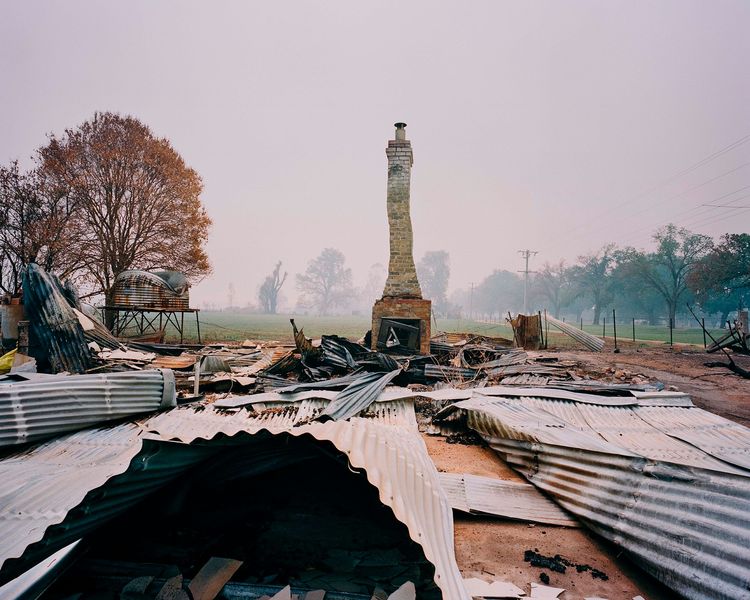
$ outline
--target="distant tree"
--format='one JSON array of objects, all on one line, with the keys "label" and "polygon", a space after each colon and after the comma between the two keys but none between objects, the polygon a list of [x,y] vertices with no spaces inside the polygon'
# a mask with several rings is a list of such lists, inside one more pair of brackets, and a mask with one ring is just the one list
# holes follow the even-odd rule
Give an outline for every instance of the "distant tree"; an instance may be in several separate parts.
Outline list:
[{"label": "distant tree", "polygon": [[687,277],[688,286],[695,295],[703,311],[712,314],[716,313],[720,315],[719,323],[722,328],[725,324],[729,314],[746,306],[750,295],[750,234],[725,234],[720,241],[707,255],[697,262]]},{"label": "distant tree", "polygon": [[593,303],[593,324],[598,325],[603,311],[612,299],[612,280],[611,276],[614,265],[614,257],[615,247],[613,243],[602,248],[598,252],[578,257],[578,263],[570,271],[571,278],[577,289],[577,293],[588,298]]},{"label": "distant tree", "polygon": [[715,316],[714,325],[720,328],[725,328],[730,314],[747,306],[748,298],[749,294],[747,289],[741,288],[735,289],[727,287],[721,290],[713,290],[707,295],[701,296],[700,300],[696,294],[695,298],[704,314]]},{"label": "distant tree", "polygon": [[701,294],[725,289],[738,290],[746,289],[750,290],[750,234],[742,233],[740,234],[725,234],[721,239],[720,243],[714,246],[708,254],[695,264],[695,268],[688,278],[688,283],[692,289]]},{"label": "distant tree", "polygon": [[229,282],[228,287],[228,292],[227,297],[228,303],[227,308],[232,309],[235,305],[234,303],[235,299],[236,289],[233,282]]},{"label": "distant tree", "polygon": [[189,167],[166,139],[155,137],[149,128],[135,118],[106,112],[95,114],[93,118],[74,129],[67,129],[61,137],[51,136],[48,144],[38,150],[39,174],[44,187],[55,190],[75,209],[72,216],[78,238],[75,245],[84,261],[82,269],[89,281],[109,300],[117,274],[130,269],[164,269],[180,271],[193,280],[211,271],[205,248],[210,221],[200,201],[202,182],[197,173]]},{"label": "distant tree", "polygon": [[441,250],[436,251],[427,251],[416,267],[423,295],[426,298],[432,300],[433,309],[436,314],[444,315],[448,307],[447,292],[450,274],[449,256],[448,252]]},{"label": "distant tree", "polygon": [[679,228],[672,223],[656,232],[653,237],[657,247],[653,253],[635,252],[631,256],[633,272],[644,284],[657,292],[662,298],[666,305],[668,316],[674,322],[679,304],[684,300],[688,290],[687,281],[691,271],[712,248],[713,243],[710,237],[693,233],[684,228]]},{"label": "distant tree", "polygon": [[633,260],[633,256],[636,251],[632,248],[615,251],[615,266],[611,274],[613,301],[616,306],[618,315],[633,318],[646,319],[650,325],[657,325],[660,317],[666,313],[663,298],[653,287],[644,286],[637,272],[637,262]]},{"label": "distant tree", "polygon": [[367,279],[364,285],[359,292],[359,308],[367,313],[372,307],[375,301],[382,296],[387,275],[387,269],[382,263],[376,263],[371,265],[368,271]]},{"label": "distant tree", "polygon": [[282,262],[278,261],[272,273],[266,277],[259,289],[258,296],[262,311],[267,314],[276,314],[278,305],[279,293],[286,280],[288,274],[284,271],[283,277],[280,273]]},{"label": "distant tree", "polygon": [[309,262],[304,274],[297,274],[297,288],[304,294],[304,301],[316,308],[319,314],[327,315],[336,307],[344,306],[351,298],[353,294],[351,269],[344,267],[345,257],[339,250],[332,248],[325,248],[319,256]]},{"label": "distant tree", "polygon": [[574,296],[571,278],[571,270],[566,266],[565,261],[562,260],[555,264],[545,263],[535,276],[532,282],[532,295],[542,300],[544,304],[548,306],[555,318],[559,318],[563,307],[569,305]]},{"label": "distant tree", "polygon": [[496,270],[487,277],[475,288],[473,296],[474,311],[490,316],[496,313],[499,319],[509,311],[517,312],[523,304],[523,280],[515,273],[504,270]]},{"label": "distant tree", "polygon": [[76,247],[77,233],[70,217],[74,209],[69,201],[54,190],[43,185],[36,169],[25,173],[21,172],[18,162],[14,160],[8,167],[0,166],[0,290],[13,295],[19,293],[23,269],[26,264],[33,262],[65,278],[81,266],[82,262]]}]

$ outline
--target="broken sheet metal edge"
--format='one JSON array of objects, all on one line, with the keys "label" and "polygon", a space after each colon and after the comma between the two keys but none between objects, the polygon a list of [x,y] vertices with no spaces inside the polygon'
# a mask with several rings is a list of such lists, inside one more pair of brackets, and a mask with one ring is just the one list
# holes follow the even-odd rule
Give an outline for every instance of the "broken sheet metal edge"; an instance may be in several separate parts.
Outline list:
[{"label": "broken sheet metal edge", "polygon": [[750,581],[750,471],[743,475],[677,465],[648,459],[606,442],[600,443],[591,433],[555,427],[556,418],[538,409],[525,415],[525,420],[536,421],[536,426],[524,430],[511,413],[493,408],[491,401],[469,400],[444,409],[443,415],[462,409],[467,411],[469,426],[477,431],[517,470],[595,532],[630,552],[645,569],[668,586],[688,598],[746,598]]},{"label": "broken sheet metal edge", "polygon": [[59,434],[77,430],[111,420],[176,406],[175,379],[171,370],[144,370],[132,372],[45,377],[0,385],[0,447],[36,441]]},{"label": "broken sheet metal edge", "polygon": [[75,559],[81,540],[77,540],[59,550],[16,578],[3,585],[0,585],[0,598],[7,600],[26,600],[39,597],[47,588]]},{"label": "broken sheet metal edge", "polygon": [[542,494],[532,484],[466,474],[440,472],[439,475],[442,486],[453,508],[467,513],[498,516],[518,520],[568,527],[580,527],[579,522]]},{"label": "broken sheet metal edge", "polygon": [[[606,396],[562,390],[558,390],[552,387],[534,388],[501,385],[479,388],[469,388],[465,389],[445,388],[437,390],[416,392],[407,388],[396,386],[389,386],[376,398],[375,402],[389,401],[399,399],[429,398],[434,400],[455,401],[484,396],[496,396],[519,397],[525,396],[550,397],[579,402],[607,405],[684,406],[693,406],[689,395],[678,392],[652,392],[644,394],[637,392],[628,392],[632,396]],[[313,390],[315,383],[292,387],[291,390],[307,390],[286,392],[282,390],[257,394],[231,396],[215,401],[214,406],[224,408],[233,408],[251,405],[256,403],[279,402],[297,402],[304,399],[313,398],[333,399],[338,393],[324,389]],[[321,388],[329,387],[333,379],[321,383]]]},{"label": "broken sheet metal edge", "polygon": [[373,403],[391,381],[402,372],[400,368],[387,373],[369,373],[351,384],[334,397],[318,418],[325,420],[329,419],[336,420],[344,420],[359,413]]},{"label": "broken sheet metal edge", "polygon": [[[62,438],[0,461],[0,478],[4,483],[0,501],[0,581],[8,580],[8,559],[22,557],[26,568],[96,527],[105,519],[122,512],[193,464],[191,452],[167,452],[163,443],[174,442],[196,453],[212,449],[211,440],[264,431],[274,434],[310,435],[317,440],[330,442],[340,451],[346,453],[352,468],[364,469],[368,481],[378,489],[381,502],[392,509],[396,518],[407,526],[410,537],[422,547],[426,557],[435,567],[435,581],[445,598],[468,600],[454,555],[452,510],[439,482],[438,474],[422,440],[415,432],[413,405],[409,400],[375,404],[370,417],[294,426],[318,413],[327,402],[307,399],[289,410],[254,416],[243,410],[231,415],[204,404],[198,412],[190,406],[173,409],[133,424],[120,425],[109,429],[84,431]],[[48,529],[63,522],[69,514],[68,524],[54,529],[55,536],[41,544],[31,545],[43,539]],[[77,510],[88,493],[99,489]],[[155,468],[152,473],[147,459],[150,453]]]}]

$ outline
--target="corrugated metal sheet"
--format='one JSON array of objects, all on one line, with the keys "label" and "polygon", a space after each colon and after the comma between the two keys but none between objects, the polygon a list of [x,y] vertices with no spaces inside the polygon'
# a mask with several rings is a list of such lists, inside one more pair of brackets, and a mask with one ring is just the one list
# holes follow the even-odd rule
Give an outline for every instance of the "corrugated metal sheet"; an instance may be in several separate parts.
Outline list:
[{"label": "corrugated metal sheet", "polygon": [[400,374],[402,370],[398,369],[387,373],[368,373],[349,385],[332,399],[330,403],[319,417],[322,419],[344,420],[362,411],[375,401],[393,379]]},{"label": "corrugated metal sheet", "polygon": [[749,433],[747,428],[709,412],[703,411],[694,411],[689,409],[677,410],[656,406],[639,408],[637,413],[643,420],[660,429],[670,436],[687,443],[718,459],[745,469],[750,469],[750,444],[748,440]]},{"label": "corrugated metal sheet", "polygon": [[31,353],[41,366],[48,361],[55,372],[83,373],[94,364],[84,334],[77,316],[63,294],[59,282],[34,263],[28,265],[23,278],[24,302],[31,333]]},{"label": "corrugated metal sheet", "polygon": [[456,379],[465,380],[470,380],[477,377],[477,371],[473,369],[441,365],[429,363],[425,363],[424,368],[424,374],[427,379],[434,380],[452,380]]},{"label": "corrugated metal sheet", "polygon": [[115,281],[112,299],[113,306],[143,309],[168,310],[189,310],[189,294],[186,287],[179,289],[174,288],[164,277],[168,272],[158,274],[145,271],[131,270],[119,274]]},{"label": "corrugated metal sheet", "polygon": [[26,381],[0,380],[0,447],[37,441],[52,436],[81,429],[107,421],[175,406],[176,402],[174,373],[168,370],[145,370],[133,372],[62,376],[35,377]]},{"label": "corrugated metal sheet", "polygon": [[539,386],[543,386],[548,384],[549,378],[544,376],[529,374],[523,374],[521,375],[509,376],[502,379],[500,383],[504,385]]},{"label": "corrugated metal sheet", "polygon": [[193,369],[195,362],[199,359],[199,355],[191,354],[184,354],[179,356],[157,356],[150,364],[151,367],[156,368],[162,368],[178,370],[183,369]]},{"label": "corrugated metal sheet", "polygon": [[4,585],[0,586],[0,598],[8,600],[29,600],[39,598],[47,589],[75,560],[80,544],[80,540],[72,543],[48,557],[18,577]]},{"label": "corrugated metal sheet", "polygon": [[579,523],[552,501],[548,499],[530,484],[468,474],[440,473],[440,481],[453,508],[467,513],[489,515],[539,523],[570,527],[579,527]]},{"label": "corrugated metal sheet", "polygon": [[[693,406],[689,395],[673,392],[656,392],[643,396],[639,393],[624,390],[621,396],[607,396],[546,388],[532,388],[500,385],[466,389],[446,388],[429,391],[415,391],[408,388],[396,386],[388,386],[375,398],[376,402],[404,399],[426,398],[442,401],[455,401],[485,396],[530,397],[547,394],[547,399],[554,398],[583,403],[622,406]],[[276,391],[249,395],[231,395],[215,401],[215,407],[234,408],[267,402],[297,402],[310,398],[322,398],[332,400],[338,393],[330,390],[345,387],[361,378],[360,373],[324,381],[307,383],[284,387]]]},{"label": "corrugated metal sheet", "polygon": [[608,406],[671,406],[692,407],[693,403],[689,395],[681,392],[644,392],[625,390],[618,390],[618,395],[616,396],[574,391],[552,387],[510,387],[501,385],[483,387],[476,390],[476,394],[487,396],[522,397],[540,397],[546,399],[553,399],[568,400],[573,402]]},{"label": "corrugated metal sheet", "polygon": [[0,585],[19,575],[59,549],[82,537],[131,507],[207,456],[211,450],[205,448],[143,441],[141,427],[131,423],[104,429],[81,431],[0,460],[0,479],[3,483],[0,493]]},{"label": "corrugated metal sheet", "polygon": [[604,340],[593,335],[587,333],[579,329],[561,321],[549,315],[544,316],[548,322],[564,333],[593,351],[600,351],[604,348],[605,344]]},{"label": "corrugated metal sheet", "polygon": [[[426,558],[435,566],[435,580],[445,598],[468,600],[454,556],[452,511],[439,482],[438,474],[418,433],[411,401],[381,402],[370,406],[366,415],[345,421],[311,422],[327,405],[327,401],[310,399],[280,410],[263,411],[257,414],[242,409],[232,413],[206,405],[176,408],[142,421],[139,426],[124,425],[107,430],[88,431],[55,441],[18,456],[0,461],[0,480],[7,482],[0,496],[0,581],[70,542],[70,533],[80,536],[166,482],[197,457],[176,449],[206,452],[218,447],[206,443],[216,439],[218,445],[227,437],[261,432],[305,436],[328,442],[347,455],[352,468],[363,469],[369,482],[378,489],[380,499],[407,528],[411,538],[422,546]],[[62,532],[57,525],[64,521],[68,527]],[[153,460],[150,464],[144,457],[147,451]],[[52,526],[54,536],[44,532]],[[23,555],[23,561],[8,560]]]},{"label": "corrugated metal sheet", "polygon": [[[594,531],[632,554],[635,560],[658,579],[687,598],[747,598],[750,584],[750,472],[716,458],[723,453],[719,435],[731,439],[731,456],[745,456],[750,445],[750,430],[727,424],[721,435],[716,426],[721,418],[696,408],[668,407],[602,407],[541,398],[493,399],[476,397],[443,410],[443,418],[460,409],[466,411],[469,426],[479,432],[514,468]],[[710,453],[677,439],[685,430],[710,433],[703,439]],[[639,418],[641,413],[651,417],[651,423]],[[654,413],[662,417],[658,425]]]}]

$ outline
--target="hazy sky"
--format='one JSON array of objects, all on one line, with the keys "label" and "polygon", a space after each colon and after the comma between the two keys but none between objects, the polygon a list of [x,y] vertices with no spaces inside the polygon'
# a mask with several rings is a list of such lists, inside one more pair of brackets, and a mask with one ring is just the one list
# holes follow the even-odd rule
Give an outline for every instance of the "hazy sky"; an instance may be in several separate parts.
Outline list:
[{"label": "hazy sky", "polygon": [[[700,207],[706,203],[750,206],[750,30],[750,1],[436,2],[217,2],[213,1],[41,2],[1,0],[0,13],[0,162],[27,158],[50,131],[59,133],[106,109],[136,116],[167,138],[204,179],[203,200],[214,222],[208,249],[215,273],[192,290],[193,303],[226,303],[228,284],[233,281],[239,305],[255,299],[256,288],[279,258],[292,274],[303,270],[308,260],[330,245],[344,252],[361,285],[371,264],[388,262],[385,147],[396,121],[406,121],[415,156],[412,178],[412,213],[417,261],[426,250],[446,249],[451,255],[452,289],[479,281],[494,268],[520,269],[519,248],[539,250],[535,264],[575,257],[611,241],[646,246],[653,228],[671,220],[710,235],[750,230],[750,210]],[[680,173],[743,138],[745,142],[686,173]]]}]

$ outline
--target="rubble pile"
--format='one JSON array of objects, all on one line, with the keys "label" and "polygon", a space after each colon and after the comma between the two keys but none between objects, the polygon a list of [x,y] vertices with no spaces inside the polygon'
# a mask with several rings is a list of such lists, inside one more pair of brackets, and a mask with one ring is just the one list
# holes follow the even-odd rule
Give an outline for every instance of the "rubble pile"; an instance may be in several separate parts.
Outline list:
[{"label": "rubble pile", "polygon": [[[0,360],[0,477],[7,484],[0,492],[0,597],[22,597],[16,591],[54,583],[52,597],[172,598],[367,599],[530,597],[578,598],[569,586],[589,587],[601,599],[614,577],[613,564],[569,559],[562,531],[590,532],[613,543],[654,578],[686,598],[738,597],[750,582],[746,553],[750,507],[750,437],[746,428],[695,407],[688,396],[635,370],[591,364],[548,351],[526,350],[503,338],[444,332],[430,339],[429,354],[417,354],[400,344],[374,351],[371,343],[326,334],[313,341],[291,320],[291,341],[170,346],[116,339],[96,316],[84,311],[70,287],[33,265],[23,279],[30,340]],[[471,564],[458,565],[454,544],[454,510],[457,519],[496,520],[534,532],[539,545],[513,554],[523,577],[497,578]],[[507,470],[505,478],[481,472],[481,461],[466,458],[455,471],[438,470],[435,460],[440,453],[493,460]],[[677,504],[700,520],[675,515]],[[581,342],[600,352],[600,343],[584,337]]]}]

